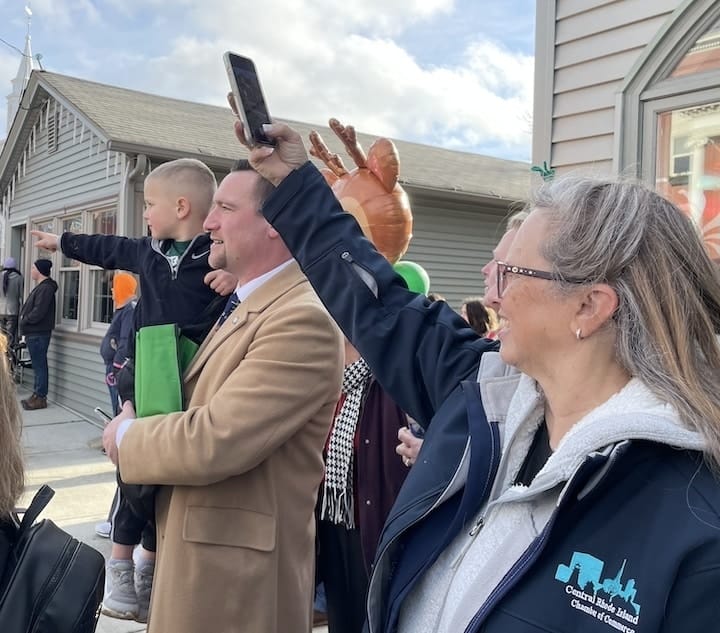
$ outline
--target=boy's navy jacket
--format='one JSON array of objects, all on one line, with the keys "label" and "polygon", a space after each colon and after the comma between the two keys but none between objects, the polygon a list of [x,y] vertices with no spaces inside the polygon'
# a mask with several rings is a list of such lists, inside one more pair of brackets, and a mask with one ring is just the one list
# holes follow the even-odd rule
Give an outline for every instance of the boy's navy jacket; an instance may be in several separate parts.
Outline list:
[{"label": "boy's navy jacket", "polygon": [[[100,234],[92,235],[65,233],[60,238],[60,248],[65,255],[81,262],[99,266],[106,269],[119,269],[129,271],[139,275],[141,296],[135,308],[134,321],[136,331],[145,326],[176,323],[184,335],[200,344],[221,313],[228,298],[219,295],[203,282],[205,275],[212,270],[208,263],[211,240],[207,234],[197,235],[182,255],[176,259],[165,255],[172,242],[168,240],[158,241],[148,237],[134,238]],[[133,357],[132,348],[134,337],[130,336],[127,356]]]},{"label": "boy's navy jacket", "polygon": [[[368,595],[368,629],[371,633],[396,631],[400,603],[442,551],[477,514],[489,494],[499,460],[498,420],[487,420],[476,379],[482,353],[498,348],[496,343],[478,337],[444,302],[432,302],[407,290],[403,281],[363,236],[353,217],[343,212],[317,169],[309,163],[289,174],[266,202],[262,212],[283,238],[335,320],[372,369],[373,374],[400,407],[427,429],[424,446],[388,517],[377,552]],[[615,631],[646,633],[706,633],[720,629],[720,488],[699,452],[675,449],[651,441],[624,441],[589,455],[568,483],[548,524],[477,611],[467,630],[488,633],[608,633]]]}]

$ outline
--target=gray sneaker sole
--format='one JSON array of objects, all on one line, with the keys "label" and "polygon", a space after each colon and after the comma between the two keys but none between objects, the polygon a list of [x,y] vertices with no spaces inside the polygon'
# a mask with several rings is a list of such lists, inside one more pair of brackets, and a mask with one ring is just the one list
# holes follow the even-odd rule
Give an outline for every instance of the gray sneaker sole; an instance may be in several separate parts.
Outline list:
[{"label": "gray sneaker sole", "polygon": [[116,609],[106,605],[107,604],[103,604],[101,611],[101,613],[107,616],[118,619],[129,620],[135,620],[138,615],[137,611],[122,608]]}]

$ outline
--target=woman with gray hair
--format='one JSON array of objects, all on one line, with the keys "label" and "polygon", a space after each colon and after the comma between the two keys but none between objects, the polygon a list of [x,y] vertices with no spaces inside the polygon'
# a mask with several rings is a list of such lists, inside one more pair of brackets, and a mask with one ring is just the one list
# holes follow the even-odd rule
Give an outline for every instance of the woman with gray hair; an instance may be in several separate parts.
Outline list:
[{"label": "woman with gray hair", "polygon": [[6,340],[0,340],[0,576],[6,565],[11,547],[16,538],[17,526],[13,514],[16,509],[16,504],[24,489],[25,477],[23,453],[21,444],[22,432],[22,419],[16,396],[14,384],[11,377],[5,352]]},{"label": "woman with gray hair", "polygon": [[720,584],[720,412],[720,285],[715,267],[690,220],[668,201],[639,184],[574,178],[547,183],[537,192],[504,260],[496,263],[501,348],[477,337],[451,309],[411,293],[343,211],[315,167],[308,163],[299,136],[284,124],[272,124],[266,132],[278,141],[276,149],[253,148],[250,162],[277,187],[262,211],[286,242],[328,309],[396,402],[426,429],[425,444],[388,517],[375,560],[368,596],[369,632],[595,633],[705,632],[717,629],[717,588]]}]

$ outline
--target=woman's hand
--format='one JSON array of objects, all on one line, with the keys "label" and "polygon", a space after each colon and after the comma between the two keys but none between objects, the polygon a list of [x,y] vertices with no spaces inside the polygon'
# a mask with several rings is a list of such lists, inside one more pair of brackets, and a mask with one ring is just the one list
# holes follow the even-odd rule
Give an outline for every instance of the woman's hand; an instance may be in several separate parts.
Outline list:
[{"label": "woman's hand", "polygon": [[275,147],[259,145],[251,146],[245,135],[242,121],[237,120],[234,125],[235,133],[239,141],[249,149],[249,162],[258,173],[276,186],[290,173],[307,162],[308,156],[301,137],[297,132],[284,123],[275,123],[263,125],[263,130],[267,136],[277,142]]},{"label": "woman's hand", "polygon": [[423,443],[423,439],[418,438],[414,436],[408,427],[403,427],[398,430],[398,439],[400,443],[396,448],[396,453],[402,457],[404,464],[408,467],[412,466],[416,460]]}]

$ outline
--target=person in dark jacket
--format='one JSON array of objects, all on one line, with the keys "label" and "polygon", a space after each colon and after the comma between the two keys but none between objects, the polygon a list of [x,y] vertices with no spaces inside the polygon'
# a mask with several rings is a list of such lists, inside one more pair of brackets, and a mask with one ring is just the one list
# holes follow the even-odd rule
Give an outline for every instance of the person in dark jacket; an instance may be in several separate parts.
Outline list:
[{"label": "person in dark jacket", "polygon": [[20,312],[19,321],[20,333],[24,336],[30,357],[34,374],[34,385],[33,394],[27,399],[21,400],[21,404],[26,411],[47,408],[48,379],[48,368],[47,355],[52,332],[55,326],[56,300],[55,296],[58,288],[57,284],[50,276],[52,262],[48,259],[37,259],[31,269],[31,277],[37,284],[28,297]]},{"label": "person in dark jacket", "polygon": [[[363,237],[354,220],[344,213],[321,175],[307,159],[300,136],[283,123],[264,128],[278,146],[251,149],[250,162],[277,188],[261,209],[293,253],[326,306],[392,398],[426,429],[425,443],[385,523],[370,581],[367,608],[369,632],[513,633],[546,632],[702,633],[718,628],[717,586],[720,582],[720,400],[720,280],[692,221],[670,202],[640,184],[578,177],[543,183],[529,204],[530,214],[516,234],[505,261],[496,262],[501,345],[478,337],[452,310],[408,291],[403,281]],[[243,143],[242,123],[236,122],[236,133]]]},{"label": "person in dark jacket", "polygon": [[0,324],[3,330],[7,333],[9,346],[15,345],[17,341],[17,332],[19,315],[22,303],[23,289],[23,278],[16,266],[16,260],[12,257],[7,257],[3,263],[2,280],[2,293],[0,297]]},{"label": "person in dark jacket", "polygon": [[111,291],[115,307],[113,317],[100,346],[100,352],[105,365],[105,381],[109,390],[113,415],[119,415],[121,404],[117,387],[116,369],[124,363],[128,339],[134,330],[133,325],[137,283],[136,279],[128,273],[116,272],[113,278]]}]

